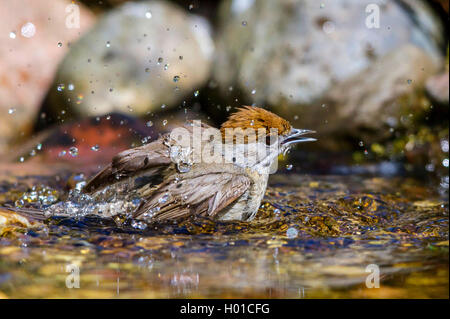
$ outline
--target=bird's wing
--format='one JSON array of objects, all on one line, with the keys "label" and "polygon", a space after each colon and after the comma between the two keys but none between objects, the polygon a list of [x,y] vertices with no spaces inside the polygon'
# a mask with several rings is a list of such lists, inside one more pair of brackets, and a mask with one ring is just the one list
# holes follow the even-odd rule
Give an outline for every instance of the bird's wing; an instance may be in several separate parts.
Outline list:
[{"label": "bird's wing", "polygon": [[226,207],[243,195],[249,187],[251,183],[250,178],[243,174],[239,174],[227,172],[208,172],[204,174],[198,174],[186,175],[181,179],[171,178],[159,187],[156,191],[143,201],[143,203],[134,213],[134,218],[147,218],[150,220],[164,220],[181,218],[193,215],[215,217]]},{"label": "bird's wing", "polygon": [[[144,171],[149,175],[153,174],[156,178],[162,174],[164,170],[172,163],[169,147],[165,142],[168,138],[170,134],[165,134],[155,141],[145,145],[124,151],[113,157],[112,162],[90,180],[84,188],[85,193],[93,193],[102,188],[120,181],[126,178],[136,176]],[[200,127],[201,130],[212,128],[212,127],[202,122],[194,122],[190,125],[183,125],[191,135],[195,127]]]},{"label": "bird's wing", "polygon": [[27,218],[28,220],[43,221],[47,218],[45,215],[44,210],[40,209],[32,208],[27,208],[7,207],[1,207],[0,205],[0,210],[3,209],[8,210],[12,212],[14,212]]},{"label": "bird's wing", "polygon": [[147,169],[154,169],[154,173],[158,173],[171,164],[168,147],[163,142],[163,137],[153,142],[136,148],[135,148],[124,151],[115,156],[112,160],[113,161],[88,182],[84,189],[85,192],[90,193],[94,192],[106,186],[114,183],[128,177],[134,176]]}]

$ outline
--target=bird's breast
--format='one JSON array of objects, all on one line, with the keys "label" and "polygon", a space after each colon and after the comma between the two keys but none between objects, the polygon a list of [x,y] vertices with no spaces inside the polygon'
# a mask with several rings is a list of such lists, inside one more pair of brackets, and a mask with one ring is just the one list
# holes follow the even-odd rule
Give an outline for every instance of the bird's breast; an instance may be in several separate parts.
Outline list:
[{"label": "bird's breast", "polygon": [[232,220],[251,221],[255,217],[265,193],[267,185],[268,179],[268,175],[264,175],[253,172],[249,174],[252,179],[252,183],[249,189],[236,201],[228,207],[224,209],[224,212],[218,220]]}]

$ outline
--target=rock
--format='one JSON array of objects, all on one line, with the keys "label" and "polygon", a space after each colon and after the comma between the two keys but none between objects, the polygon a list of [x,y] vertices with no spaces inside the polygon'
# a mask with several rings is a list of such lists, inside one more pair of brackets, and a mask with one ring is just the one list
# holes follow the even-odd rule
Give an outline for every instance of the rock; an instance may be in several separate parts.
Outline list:
[{"label": "rock", "polygon": [[427,92],[431,97],[434,100],[440,103],[445,104],[449,104],[449,72],[447,71],[440,74],[435,75],[429,78],[426,82],[426,88]]},{"label": "rock", "polygon": [[177,6],[167,2],[153,1],[131,2],[113,9],[105,14],[88,34],[75,43],[59,68],[56,80],[50,96],[51,103],[55,111],[59,112],[63,109],[74,115],[94,116],[119,111],[141,115],[151,111],[160,110],[162,105],[173,106],[194,89],[202,85],[208,79],[214,46],[209,33],[209,24],[203,18],[189,14]]},{"label": "rock", "polygon": [[[359,73],[372,65],[374,61],[406,45],[411,44],[421,48],[433,63],[439,65],[442,61],[440,46],[444,41],[442,27],[439,21],[424,3],[417,1],[363,1],[357,0],[323,1],[238,1],[225,1],[220,14],[220,29],[217,41],[217,57],[213,72],[214,78],[223,92],[227,92],[229,86],[238,86],[243,92],[247,100],[262,104],[267,103],[273,106],[282,104],[292,109],[300,104],[312,104],[324,96],[329,90]],[[367,28],[366,19],[372,12],[366,13],[366,8],[368,4],[376,5],[380,12],[380,28]],[[392,70],[384,70],[386,74]],[[409,60],[406,65],[412,65]]]},{"label": "rock", "polygon": [[180,111],[176,112],[171,111],[152,115],[145,120],[138,118],[118,113],[107,114],[102,116],[85,118],[68,122],[42,131],[37,136],[16,148],[10,150],[9,154],[4,159],[21,164],[25,167],[31,163],[39,164],[44,163],[60,164],[67,164],[77,166],[94,167],[94,171],[98,171],[98,167],[109,163],[114,156],[121,151],[154,141],[161,135],[185,124],[186,120],[193,119],[200,119],[204,122],[209,123],[201,114],[194,112],[185,113]]},{"label": "rock", "polygon": [[[81,5],[75,5],[69,0],[42,0],[38,1],[28,0],[20,0],[16,1],[0,1],[0,8],[0,146],[0,154],[15,140],[28,134],[34,121],[40,105],[54,77],[58,64],[68,49],[68,44],[73,41],[93,24],[94,16]],[[66,20],[71,21],[71,10],[67,14],[65,9],[72,10],[74,6],[79,9],[80,19],[79,28],[66,28]]]},{"label": "rock", "polygon": [[[340,135],[356,133],[362,130],[371,130],[375,131],[386,126],[395,126],[404,111],[404,106],[399,99],[412,94],[423,86],[426,79],[436,71],[432,60],[423,50],[411,45],[406,45],[377,60],[366,69],[344,81],[335,85],[326,95],[316,107],[298,107],[297,111],[302,114],[297,121],[293,121],[297,127],[311,127],[323,134],[330,134],[334,132]],[[409,111],[414,110],[411,105]]]},{"label": "rock", "polygon": [[76,121],[69,122],[46,130],[42,132],[32,140],[27,143],[22,145],[18,150],[10,152],[11,154],[10,160],[27,163],[33,161],[33,162],[56,163],[71,163],[75,165],[102,165],[109,162],[114,155],[126,149],[140,145],[143,138],[152,139],[158,137],[158,132],[152,127],[146,126],[144,122],[139,119],[120,114],[114,113],[99,117],[91,117]]}]

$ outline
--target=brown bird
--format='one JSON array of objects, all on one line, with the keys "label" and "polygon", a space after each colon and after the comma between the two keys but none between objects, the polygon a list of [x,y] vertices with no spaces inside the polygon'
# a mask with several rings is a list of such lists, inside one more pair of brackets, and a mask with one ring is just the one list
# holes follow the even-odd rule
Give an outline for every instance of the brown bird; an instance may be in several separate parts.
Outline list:
[{"label": "brown bird", "polygon": [[195,121],[171,132],[148,144],[121,152],[113,158],[111,163],[90,180],[83,189],[84,193],[98,201],[106,199],[106,203],[113,197],[116,205],[114,210],[107,204],[96,210],[105,216],[112,216],[118,213],[124,213],[136,220],[143,220],[147,222],[169,220],[192,216],[202,216],[222,220],[238,220],[249,221],[255,217],[266,190],[269,174],[274,171],[273,167],[279,155],[289,149],[292,144],[316,140],[302,136],[313,131],[292,128],[288,121],[262,108],[245,106],[232,115],[219,129]]}]

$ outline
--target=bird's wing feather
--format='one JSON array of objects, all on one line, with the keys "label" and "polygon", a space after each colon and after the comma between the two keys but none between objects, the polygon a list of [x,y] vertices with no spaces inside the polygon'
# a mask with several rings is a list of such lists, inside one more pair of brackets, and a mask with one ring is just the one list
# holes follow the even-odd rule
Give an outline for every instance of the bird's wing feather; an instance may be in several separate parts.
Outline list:
[{"label": "bird's wing feather", "polygon": [[11,211],[23,216],[30,220],[43,221],[47,218],[45,215],[44,210],[40,209],[32,208],[27,208],[7,207],[1,207],[0,205],[0,209],[3,209]]},{"label": "bird's wing feather", "polygon": [[154,142],[135,148],[124,151],[115,156],[110,164],[109,164],[88,182],[84,189],[86,192],[91,193],[100,189],[107,185],[109,185],[128,177],[134,176],[146,169],[159,167],[164,168],[171,164],[171,160],[169,155],[168,148],[163,142],[162,137]]},{"label": "bird's wing feather", "polygon": [[167,182],[148,198],[143,203],[135,212],[134,217],[147,217],[151,219],[160,221],[170,219],[175,219],[192,215],[206,216],[215,217],[226,207],[239,198],[249,187],[252,181],[247,176],[240,174],[217,172],[213,172],[186,178],[181,181],[177,182],[173,180]]}]

